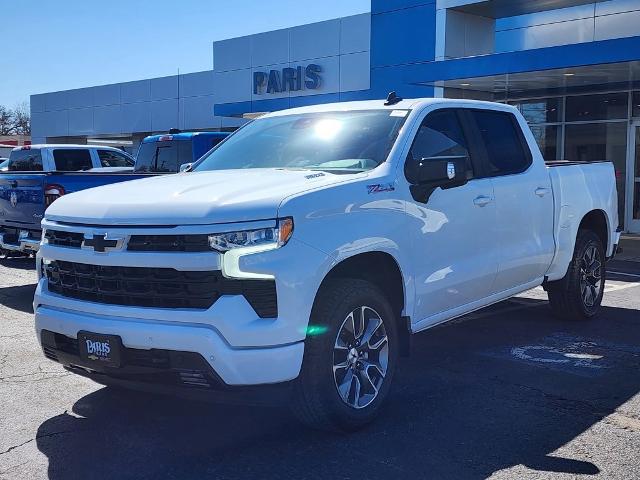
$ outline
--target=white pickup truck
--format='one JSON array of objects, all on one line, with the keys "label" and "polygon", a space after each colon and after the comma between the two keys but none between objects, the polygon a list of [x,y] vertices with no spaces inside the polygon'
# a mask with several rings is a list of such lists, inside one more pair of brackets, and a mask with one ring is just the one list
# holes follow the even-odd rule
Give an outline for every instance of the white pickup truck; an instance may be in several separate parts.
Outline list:
[{"label": "white pickup truck", "polygon": [[249,392],[277,384],[286,388],[297,416],[313,426],[342,430],[356,429],[375,417],[389,391],[400,354],[408,353],[410,335],[543,284],[554,310],[561,318],[584,319],[597,314],[604,290],[605,260],[613,256],[619,241],[616,186],[612,164],[545,163],[525,120],[514,107],[493,103],[440,99],[403,100],[391,94],[387,100],[318,105],[267,114],[238,130],[183,173],[100,187],[60,197],[46,211],[38,260],[39,281],[34,300],[36,331],[46,357],[101,383],[162,391]]}]

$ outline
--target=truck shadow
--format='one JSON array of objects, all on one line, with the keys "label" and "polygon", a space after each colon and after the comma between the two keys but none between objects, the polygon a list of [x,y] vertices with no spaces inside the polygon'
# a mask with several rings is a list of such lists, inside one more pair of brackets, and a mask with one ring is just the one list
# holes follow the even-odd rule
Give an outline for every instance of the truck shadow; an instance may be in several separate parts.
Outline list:
[{"label": "truck shadow", "polygon": [[0,287],[0,304],[5,306],[11,309],[33,314],[33,300],[37,284],[33,284],[5,287]]},{"label": "truck shadow", "polygon": [[516,302],[505,302],[474,315],[415,337],[412,357],[403,360],[387,409],[368,429],[349,435],[320,433],[298,426],[286,409],[212,405],[103,388],[78,400],[71,411],[48,419],[38,428],[37,448],[49,458],[49,478],[358,478],[431,478],[480,479],[502,469],[521,464],[538,471],[591,475],[599,474],[600,466],[585,459],[567,458],[557,450],[612,413],[640,390],[640,320],[635,309],[604,308],[600,317],[588,322],[560,322],[551,318],[546,302],[520,299]]},{"label": "truck shadow", "polygon": [[0,257],[0,266],[16,269],[25,270],[35,270],[36,263],[34,257],[28,257],[20,256],[18,257]]}]

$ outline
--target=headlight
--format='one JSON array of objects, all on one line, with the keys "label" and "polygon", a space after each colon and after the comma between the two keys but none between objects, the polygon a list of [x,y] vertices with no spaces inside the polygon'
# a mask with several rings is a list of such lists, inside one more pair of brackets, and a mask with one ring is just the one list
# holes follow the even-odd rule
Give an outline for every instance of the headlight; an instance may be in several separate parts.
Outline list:
[{"label": "headlight", "polygon": [[209,235],[208,240],[210,248],[217,251],[224,252],[238,248],[265,246],[271,245],[275,248],[285,245],[290,238],[293,232],[293,218],[284,218],[278,220],[275,227],[224,233]]}]

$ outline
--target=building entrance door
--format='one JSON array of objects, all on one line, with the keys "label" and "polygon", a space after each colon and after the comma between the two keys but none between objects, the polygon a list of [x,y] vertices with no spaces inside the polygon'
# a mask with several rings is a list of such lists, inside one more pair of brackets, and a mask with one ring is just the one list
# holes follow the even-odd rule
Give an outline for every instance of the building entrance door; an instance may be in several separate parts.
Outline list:
[{"label": "building entrance door", "polygon": [[640,121],[636,121],[631,124],[629,157],[627,167],[627,177],[626,226],[625,230],[634,233],[640,233]]}]

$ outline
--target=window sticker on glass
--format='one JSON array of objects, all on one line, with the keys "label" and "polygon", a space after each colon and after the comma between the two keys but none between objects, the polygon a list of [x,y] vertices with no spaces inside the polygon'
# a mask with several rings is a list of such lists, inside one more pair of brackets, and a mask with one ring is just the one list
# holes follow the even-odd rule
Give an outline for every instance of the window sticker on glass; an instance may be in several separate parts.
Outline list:
[{"label": "window sticker on glass", "polygon": [[406,110],[392,110],[390,114],[391,117],[397,117],[404,118],[408,113],[408,111]]}]

